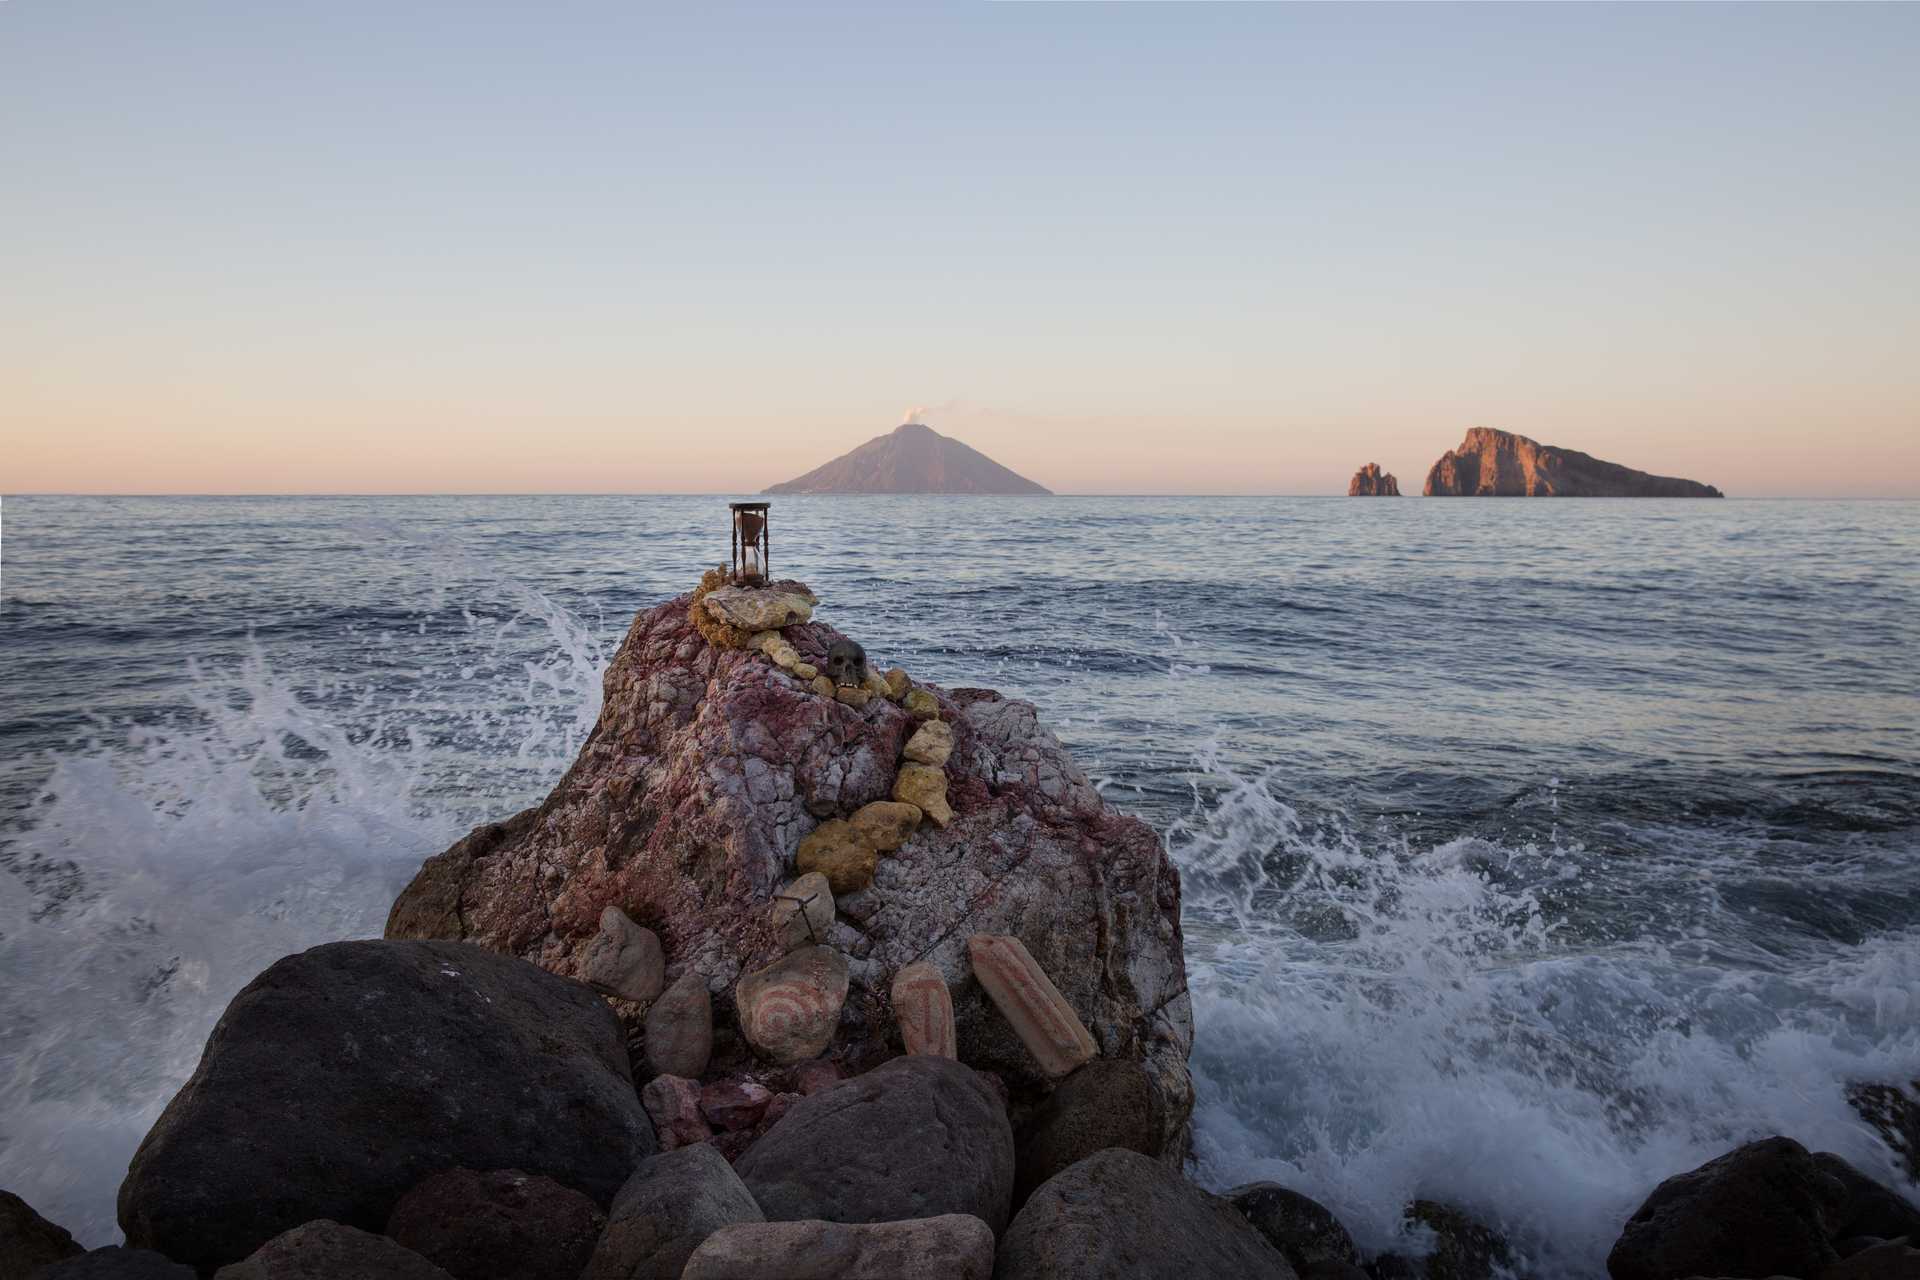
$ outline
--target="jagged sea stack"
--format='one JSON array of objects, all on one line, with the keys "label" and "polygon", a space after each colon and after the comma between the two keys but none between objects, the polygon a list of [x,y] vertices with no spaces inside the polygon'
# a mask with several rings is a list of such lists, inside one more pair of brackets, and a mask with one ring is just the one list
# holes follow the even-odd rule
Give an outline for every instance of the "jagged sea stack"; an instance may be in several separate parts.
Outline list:
[{"label": "jagged sea stack", "polygon": [[1469,430],[1461,445],[1443,455],[1430,470],[1424,486],[1424,496],[1622,497],[1719,498],[1724,496],[1716,487],[1687,479],[1658,476],[1599,459],[1578,451],[1547,445],[1507,432],[1477,426]]},{"label": "jagged sea stack", "polygon": [[1400,496],[1397,480],[1391,473],[1383,473],[1378,463],[1369,463],[1361,467],[1350,482],[1348,496]]},{"label": "jagged sea stack", "polygon": [[[735,996],[743,976],[772,966],[787,953],[791,911],[774,912],[775,894],[794,881],[799,848],[823,824],[872,846],[873,872],[844,878],[824,946],[846,959],[848,994],[824,1054],[852,1074],[902,1052],[890,995],[898,972],[917,961],[933,964],[951,988],[958,1057],[1005,1080],[1017,1109],[1049,1090],[1048,1077],[972,974],[967,939],[981,933],[1019,938],[1091,1035],[1101,1056],[1141,1062],[1164,1101],[1167,1158],[1183,1153],[1193,1093],[1187,1063],[1193,1033],[1182,951],[1179,878],[1153,830],[1107,806],[1029,705],[984,689],[936,689],[895,669],[854,691],[814,674],[841,633],[806,617],[755,637],[717,626],[686,595],[639,614],[606,673],[601,717],[573,766],[542,805],[477,830],[426,863],[392,908],[388,937],[460,938],[530,959],[561,975],[580,976],[605,908],[615,906],[662,940],[669,985],[694,970],[712,992],[717,1074],[726,1072],[721,1031],[745,1054]],[[812,594],[800,583],[767,585],[809,616]],[[636,1006],[614,1006],[632,1029],[644,1014]]]}]

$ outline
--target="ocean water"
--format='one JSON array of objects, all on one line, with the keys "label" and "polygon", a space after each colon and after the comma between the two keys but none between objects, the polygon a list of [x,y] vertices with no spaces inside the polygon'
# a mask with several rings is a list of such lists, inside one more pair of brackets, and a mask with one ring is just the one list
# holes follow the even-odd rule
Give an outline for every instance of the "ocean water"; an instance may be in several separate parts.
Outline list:
[{"label": "ocean water", "polygon": [[[1214,1187],[1271,1177],[1327,1202],[1369,1249],[1400,1247],[1399,1207],[1414,1195],[1450,1200],[1504,1229],[1539,1274],[1595,1277],[1623,1219],[1657,1181],[1750,1137],[1783,1132],[1892,1180],[1890,1153],[1844,1102],[1846,1084],[1920,1076],[1920,503],[789,497],[772,507],[772,566],[816,587],[823,617],[919,677],[1031,698],[1113,803],[1156,825],[1182,869],[1197,1042],[1196,1176]],[[686,589],[727,550],[723,497],[25,499],[0,511],[0,1181],[93,1244],[117,1240],[112,1199],[133,1147],[192,1068],[214,1019],[237,988],[277,956],[330,939],[378,935],[391,898],[418,864],[477,822],[527,805],[555,782],[595,718],[603,667],[633,612]]]}]

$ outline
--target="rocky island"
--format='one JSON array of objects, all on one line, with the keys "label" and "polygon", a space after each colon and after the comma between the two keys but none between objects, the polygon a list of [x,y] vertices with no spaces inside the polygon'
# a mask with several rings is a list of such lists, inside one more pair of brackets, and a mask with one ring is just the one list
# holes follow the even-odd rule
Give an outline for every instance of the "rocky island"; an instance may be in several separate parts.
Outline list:
[{"label": "rocky island", "polygon": [[[193,1073],[134,1154],[117,1206],[126,1244],[87,1251],[19,1198],[0,1191],[0,1280],[1191,1280],[1492,1280],[1536,1273],[1501,1232],[1437,1198],[1404,1206],[1409,1253],[1363,1252],[1333,1213],[1294,1189],[1262,1182],[1214,1195],[1187,1180],[1193,1027],[1182,945],[1180,878],[1153,830],[1107,805],[1029,705],[986,689],[943,688],[854,659],[842,633],[812,619],[815,594],[799,581],[742,583],[715,569],[694,591],[638,614],[605,675],[603,712],[571,769],[542,804],[476,830],[427,862],[395,902],[382,939],[329,943],[275,962],[232,999]],[[1613,1280],[1779,1275],[1826,1280],[1917,1274],[1920,1208],[1838,1158],[1774,1136],[1666,1179],[1628,1219],[1606,1265]],[[1860,1111],[1893,1140],[1920,1143],[1919,1111],[1902,1088],[1877,1087]]]},{"label": "rocky island", "polygon": [[1469,430],[1461,445],[1443,455],[1429,471],[1423,492],[1425,496],[1473,496],[1719,498],[1724,495],[1715,487],[1691,480],[1658,476],[1592,457],[1582,452],[1539,443],[1524,436],[1478,426]]},{"label": "rocky island", "polygon": [[1383,473],[1377,463],[1367,463],[1358,471],[1350,482],[1348,496],[1400,496],[1397,480],[1391,473]]},{"label": "rocky island", "polygon": [[937,433],[920,422],[908,422],[797,478],[767,488],[767,494],[950,494],[1047,495],[1050,491],[989,458],[960,441]]}]

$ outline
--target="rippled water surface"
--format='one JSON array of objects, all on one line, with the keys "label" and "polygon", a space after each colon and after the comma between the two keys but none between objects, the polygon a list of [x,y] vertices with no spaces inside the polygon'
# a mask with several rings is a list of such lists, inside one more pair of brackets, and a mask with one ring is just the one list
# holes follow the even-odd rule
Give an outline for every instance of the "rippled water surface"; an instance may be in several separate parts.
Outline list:
[{"label": "rippled water surface", "polygon": [[[1887,1151],[1845,1106],[1846,1082],[1913,1077],[1920,1057],[1920,503],[789,498],[773,506],[773,567],[815,586],[825,618],[922,678],[1030,697],[1114,802],[1159,827],[1183,870],[1198,1040],[1197,1176],[1215,1185],[1271,1177],[1323,1198],[1370,1248],[1394,1247],[1399,1205],[1414,1194],[1453,1200],[1502,1225],[1546,1273],[1594,1276],[1622,1218],[1656,1181],[1750,1136],[1782,1131],[1891,1177]],[[426,854],[550,788],[594,719],[600,671],[634,611],[684,590],[727,549],[723,498],[7,499],[0,596],[0,1181],[95,1243],[116,1239],[111,1200],[134,1144],[187,1074],[226,999],[278,955],[332,938],[377,935],[392,896]]]}]

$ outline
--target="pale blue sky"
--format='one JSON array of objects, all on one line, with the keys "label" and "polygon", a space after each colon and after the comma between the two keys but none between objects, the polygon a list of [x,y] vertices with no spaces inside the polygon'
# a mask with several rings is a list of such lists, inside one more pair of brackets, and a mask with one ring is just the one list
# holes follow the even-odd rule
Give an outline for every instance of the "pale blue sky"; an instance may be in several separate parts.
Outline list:
[{"label": "pale blue sky", "polygon": [[1369,460],[1412,482],[1472,424],[1492,425],[1741,493],[1920,493],[1920,8],[1912,5],[918,5],[655,8],[623,4],[241,3],[0,0],[0,412],[5,490],[645,490],[759,488],[888,429],[918,403],[931,423],[1060,491],[1329,492]]}]

